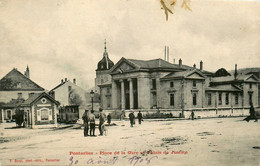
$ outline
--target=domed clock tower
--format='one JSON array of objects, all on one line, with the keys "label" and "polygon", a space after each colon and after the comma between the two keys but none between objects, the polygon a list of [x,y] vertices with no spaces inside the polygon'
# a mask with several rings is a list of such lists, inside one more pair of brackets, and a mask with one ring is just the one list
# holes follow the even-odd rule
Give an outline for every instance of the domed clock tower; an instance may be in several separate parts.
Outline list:
[{"label": "domed clock tower", "polygon": [[[96,72],[95,85],[95,89],[96,93],[101,93],[101,91],[100,87],[107,87],[109,88],[111,85],[111,75],[109,73],[110,70],[114,65],[113,61],[110,60],[108,54],[106,46],[106,40],[105,42],[104,51],[102,59],[98,62]],[[106,90],[108,91],[110,90]]]}]

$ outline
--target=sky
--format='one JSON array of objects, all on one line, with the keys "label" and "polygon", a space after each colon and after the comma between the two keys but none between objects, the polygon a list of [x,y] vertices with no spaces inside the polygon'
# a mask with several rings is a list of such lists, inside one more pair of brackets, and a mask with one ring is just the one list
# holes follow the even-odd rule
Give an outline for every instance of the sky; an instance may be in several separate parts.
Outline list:
[{"label": "sky", "polygon": [[182,0],[178,0],[175,6],[168,7],[173,11],[166,22],[165,12],[161,8],[160,0],[34,0],[0,0],[0,79],[15,67],[23,73],[28,65],[30,69],[30,78],[45,89],[50,90],[59,84],[62,79],[67,78],[72,81],[75,77],[78,85],[85,89],[94,88],[94,79],[98,61],[102,59],[104,48],[104,42],[106,38],[109,58],[115,63],[123,57],[131,59],[147,60],[151,59],[164,58],[164,45],[169,46],[170,54],[170,62],[177,62],[181,58],[183,64],[193,66],[193,64],[199,65],[199,61],[203,61],[204,69],[213,72],[222,67],[231,71],[237,63],[239,68],[252,67],[260,67],[260,1],[210,0],[191,0],[189,6],[192,12],[181,7]]}]

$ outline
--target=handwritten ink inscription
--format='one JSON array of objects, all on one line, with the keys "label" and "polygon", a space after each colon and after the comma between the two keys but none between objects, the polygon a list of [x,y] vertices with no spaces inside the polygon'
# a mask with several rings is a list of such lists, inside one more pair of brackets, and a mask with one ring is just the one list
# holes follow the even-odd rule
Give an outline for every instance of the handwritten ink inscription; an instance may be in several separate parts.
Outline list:
[{"label": "handwritten ink inscription", "polygon": [[[86,160],[85,163],[83,163],[78,160],[74,159],[74,158],[72,155],[69,160],[70,162],[69,166],[74,165],[78,165],[76,164],[83,165],[81,164],[88,165],[114,165],[119,159],[118,155],[111,158],[102,158],[102,156],[98,156],[98,158],[91,158]],[[136,156],[132,156],[134,157],[131,157],[123,160],[127,160],[127,161],[130,165],[134,166],[138,164],[150,164],[152,160],[158,159],[158,156],[142,157]]]}]

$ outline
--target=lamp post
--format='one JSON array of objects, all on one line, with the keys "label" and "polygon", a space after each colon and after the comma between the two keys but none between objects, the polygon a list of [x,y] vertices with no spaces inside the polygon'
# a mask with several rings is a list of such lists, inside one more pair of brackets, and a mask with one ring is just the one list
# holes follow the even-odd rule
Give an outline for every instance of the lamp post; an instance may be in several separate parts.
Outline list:
[{"label": "lamp post", "polygon": [[93,90],[91,90],[90,95],[91,99],[92,109],[93,111],[93,104],[94,94],[95,94]]}]

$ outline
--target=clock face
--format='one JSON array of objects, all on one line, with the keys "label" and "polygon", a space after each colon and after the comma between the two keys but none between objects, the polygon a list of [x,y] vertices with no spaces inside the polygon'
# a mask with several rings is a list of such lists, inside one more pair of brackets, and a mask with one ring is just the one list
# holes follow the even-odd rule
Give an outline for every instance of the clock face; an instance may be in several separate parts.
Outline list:
[{"label": "clock face", "polygon": [[42,98],[41,101],[44,105],[47,101],[47,99],[46,98]]}]

